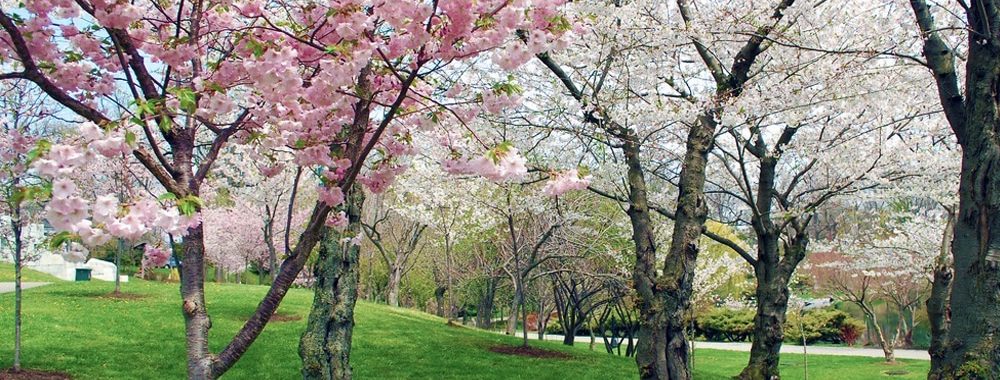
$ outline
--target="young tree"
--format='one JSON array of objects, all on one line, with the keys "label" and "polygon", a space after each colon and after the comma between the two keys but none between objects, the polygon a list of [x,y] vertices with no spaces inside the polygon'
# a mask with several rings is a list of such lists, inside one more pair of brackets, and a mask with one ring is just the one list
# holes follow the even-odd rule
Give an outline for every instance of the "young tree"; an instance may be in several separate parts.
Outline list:
[{"label": "young tree", "polygon": [[[503,269],[510,279],[514,290],[511,320],[508,330],[516,323],[517,314],[520,310],[523,340],[523,346],[528,346],[526,293],[528,284],[540,275],[534,273],[538,267],[547,261],[561,256],[553,252],[548,246],[556,233],[566,222],[561,215],[551,215],[547,216],[531,213],[524,213],[524,209],[515,206],[512,185],[508,185],[502,190],[503,198],[498,206],[493,207],[505,221],[506,234],[499,249],[506,257]],[[550,214],[556,210],[549,210]]]},{"label": "young tree", "polygon": [[387,283],[385,287],[387,304],[394,307],[399,307],[399,298],[400,286],[404,276],[415,266],[418,256],[424,248],[425,244],[421,239],[428,226],[420,222],[407,220],[401,217],[379,200],[381,204],[368,208],[373,210],[373,222],[361,224],[365,235],[378,251],[388,272]]},{"label": "young tree", "polygon": [[[918,304],[928,293],[928,281],[941,252],[948,249],[948,238],[950,225],[948,207],[937,206],[932,202],[924,202],[934,206],[918,207],[919,203],[898,200],[872,212],[859,209],[857,221],[845,220],[839,239],[832,242],[821,242],[833,252],[842,252],[836,260],[818,265],[813,271],[821,277],[827,277],[828,286],[839,296],[859,306],[875,332],[875,337],[889,363],[895,360],[893,350],[905,343],[907,332],[912,326],[907,325],[906,317],[909,312],[912,317]],[[875,301],[882,301],[894,308],[898,317],[896,337],[891,337],[884,331],[875,306]]]},{"label": "young tree", "polygon": [[895,363],[894,348],[894,342],[886,337],[878,317],[878,313],[873,303],[881,299],[876,284],[885,280],[879,277],[884,268],[875,268],[863,258],[853,258],[853,260],[831,264],[839,267],[830,279],[832,287],[844,300],[856,304],[863,312],[870,325],[874,330],[877,341],[883,352],[885,361],[889,363]]},{"label": "young tree", "polygon": [[42,236],[32,236],[29,230],[32,223],[40,219],[38,213],[39,203],[48,198],[48,191],[42,182],[28,171],[32,159],[37,156],[37,151],[33,150],[37,139],[45,134],[43,118],[47,112],[43,96],[30,90],[24,81],[0,83],[0,162],[0,213],[5,214],[4,226],[0,227],[0,245],[4,256],[9,254],[12,259],[14,268],[14,334],[12,371],[21,371],[22,351],[22,267],[34,257],[36,246],[43,243],[38,240]]}]

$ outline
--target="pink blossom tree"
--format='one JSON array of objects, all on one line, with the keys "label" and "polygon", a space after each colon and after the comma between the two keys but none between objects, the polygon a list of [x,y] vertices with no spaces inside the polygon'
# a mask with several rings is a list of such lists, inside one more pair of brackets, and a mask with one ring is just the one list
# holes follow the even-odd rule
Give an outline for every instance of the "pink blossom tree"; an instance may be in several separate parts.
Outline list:
[{"label": "pink blossom tree", "polygon": [[33,149],[38,138],[44,133],[41,120],[47,111],[43,97],[29,88],[21,81],[16,82],[0,83],[0,117],[0,152],[0,213],[5,216],[4,225],[0,226],[0,256],[11,256],[15,272],[14,285],[14,346],[12,370],[16,372],[21,370],[22,312],[22,267],[32,258],[33,246],[43,243],[32,238],[27,230],[32,223],[40,219],[40,215],[30,210],[38,208],[32,207],[48,198],[48,190],[45,183],[29,172],[28,168],[37,151]]},{"label": "pink blossom tree", "polygon": [[[262,330],[323,234],[329,213],[351,195],[355,181],[374,189],[384,188],[401,169],[396,158],[411,153],[407,137],[440,121],[462,125],[480,111],[477,107],[450,107],[439,81],[428,80],[452,62],[469,59],[514,42],[514,31],[530,36],[531,44],[497,50],[493,58],[506,70],[551,47],[568,28],[568,21],[557,13],[562,0],[508,1],[336,1],[331,3],[238,1],[234,3],[141,1],[135,2],[83,1],[29,1],[20,8],[0,11],[0,56],[9,63],[0,79],[27,79],[81,120],[79,142],[53,146],[36,169],[56,181],[48,218],[57,229],[69,231],[87,244],[99,244],[111,237],[137,237],[155,227],[183,238],[182,309],[185,320],[188,376],[193,379],[216,378],[232,367]],[[295,151],[293,164],[309,168],[323,188],[306,225],[256,312],[217,356],[209,350],[207,336],[211,324],[204,295],[205,230],[198,217],[202,187],[225,145],[246,144],[262,148],[262,159],[268,162],[266,148],[282,146]],[[149,200],[130,200],[127,210],[112,199],[99,196],[92,207],[77,194],[79,189],[61,177],[98,157],[129,154],[155,178],[170,202],[165,208]],[[495,150],[493,157],[516,157],[516,149]],[[260,167],[266,171],[287,163],[274,161]],[[506,175],[496,170],[479,174]]]}]

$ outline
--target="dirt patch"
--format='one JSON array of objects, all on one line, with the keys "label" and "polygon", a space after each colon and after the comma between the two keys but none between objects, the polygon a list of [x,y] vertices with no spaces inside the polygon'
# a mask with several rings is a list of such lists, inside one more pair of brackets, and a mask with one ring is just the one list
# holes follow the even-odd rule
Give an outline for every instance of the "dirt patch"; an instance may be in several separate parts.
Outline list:
[{"label": "dirt patch", "polygon": [[902,376],[910,374],[910,372],[906,370],[888,370],[890,371],[885,371],[882,373],[888,376]]},{"label": "dirt patch", "polygon": [[129,293],[125,293],[121,292],[117,293],[111,292],[113,293],[109,293],[97,296],[96,298],[102,299],[123,300],[137,300],[146,298],[148,296],[141,294]]},{"label": "dirt patch", "polygon": [[554,351],[531,347],[500,345],[502,346],[493,346],[489,348],[489,351],[496,353],[510,355],[551,359],[568,359],[572,356],[562,352]]},{"label": "dirt patch", "polygon": [[277,312],[278,313],[273,314],[269,320],[272,322],[288,322],[301,320],[302,318],[301,316],[293,314],[289,314]]},{"label": "dirt patch", "polygon": [[70,375],[65,373],[53,371],[46,371],[26,369],[22,369],[16,372],[11,369],[6,369],[0,372],[0,380],[69,380],[73,378]]}]

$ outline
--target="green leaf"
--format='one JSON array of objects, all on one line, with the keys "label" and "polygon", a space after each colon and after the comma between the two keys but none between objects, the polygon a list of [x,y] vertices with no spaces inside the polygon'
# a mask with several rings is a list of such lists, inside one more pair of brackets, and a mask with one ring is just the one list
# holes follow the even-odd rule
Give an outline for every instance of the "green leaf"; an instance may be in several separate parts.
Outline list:
[{"label": "green leaf", "polygon": [[17,188],[15,190],[10,198],[10,202],[11,201],[15,207],[19,206],[24,200],[27,196],[27,190],[23,188]]},{"label": "green leaf", "polygon": [[177,98],[180,104],[180,109],[190,114],[194,114],[197,110],[197,98],[195,93],[192,89],[184,87],[175,87],[172,92]]},{"label": "green leaf", "polygon": [[481,29],[488,29],[496,24],[496,19],[491,15],[486,15],[476,20],[474,26]]},{"label": "green leaf", "polygon": [[36,146],[27,153],[27,160],[28,164],[32,163],[43,155],[49,152],[52,144],[48,140],[42,139],[36,143]]},{"label": "green leaf", "polygon": [[160,118],[158,125],[161,131],[166,132],[170,131],[172,128],[172,123],[167,114],[165,112]]},{"label": "green leaf", "polygon": [[176,195],[170,192],[168,192],[159,196],[157,199],[161,201],[176,200],[178,200],[177,199]]},{"label": "green leaf", "polygon": [[180,213],[186,216],[190,216],[195,214],[198,210],[204,206],[203,200],[196,196],[190,195],[182,198],[177,201],[177,206]]},{"label": "green leaf", "polygon": [[132,131],[127,131],[125,134],[125,143],[132,147],[135,147],[136,143],[137,137]]},{"label": "green leaf", "polygon": [[66,231],[60,231],[50,237],[49,242],[49,248],[53,250],[57,249],[67,243],[74,241],[78,239],[78,237],[70,232]]}]

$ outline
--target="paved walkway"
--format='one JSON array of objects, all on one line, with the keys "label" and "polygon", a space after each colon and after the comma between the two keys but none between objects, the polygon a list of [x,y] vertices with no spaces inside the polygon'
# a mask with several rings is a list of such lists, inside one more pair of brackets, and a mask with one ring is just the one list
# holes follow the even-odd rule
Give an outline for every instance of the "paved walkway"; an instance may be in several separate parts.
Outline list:
[{"label": "paved walkway", "polygon": [[[811,355],[851,356],[881,358],[885,356],[880,348],[864,348],[829,346],[807,346],[807,353]],[[695,347],[699,349],[711,349],[749,352],[751,347],[751,343],[737,342],[694,342]],[[895,357],[901,359],[909,359],[930,360],[928,351],[908,349],[895,349],[894,352]],[[781,353],[801,354],[804,351],[802,345],[796,345],[782,344]]]},{"label": "paved walkway", "polygon": [[[885,356],[880,348],[864,348],[833,346],[807,346],[808,355],[821,355],[867,357],[880,358]],[[710,349],[732,351],[749,352],[751,348],[751,343],[741,342],[710,342],[694,341],[694,346],[698,349]],[[930,360],[929,353],[923,350],[903,349],[895,349],[894,354],[897,359],[907,359]],[[798,354],[803,353],[803,347],[799,345],[782,344],[781,353]],[[545,340],[562,342],[563,336],[545,334]],[[575,342],[589,344],[591,338],[584,336],[576,336]],[[529,332],[529,339],[537,340],[538,336],[537,332]],[[598,335],[595,339],[597,345],[603,345],[602,339]],[[518,329],[516,337],[521,337],[522,332]]]},{"label": "paved walkway", "polygon": [[[0,282],[0,293],[5,293],[14,292],[15,288],[15,282]],[[22,282],[22,289],[26,289],[43,286],[50,284],[47,282]]]}]

